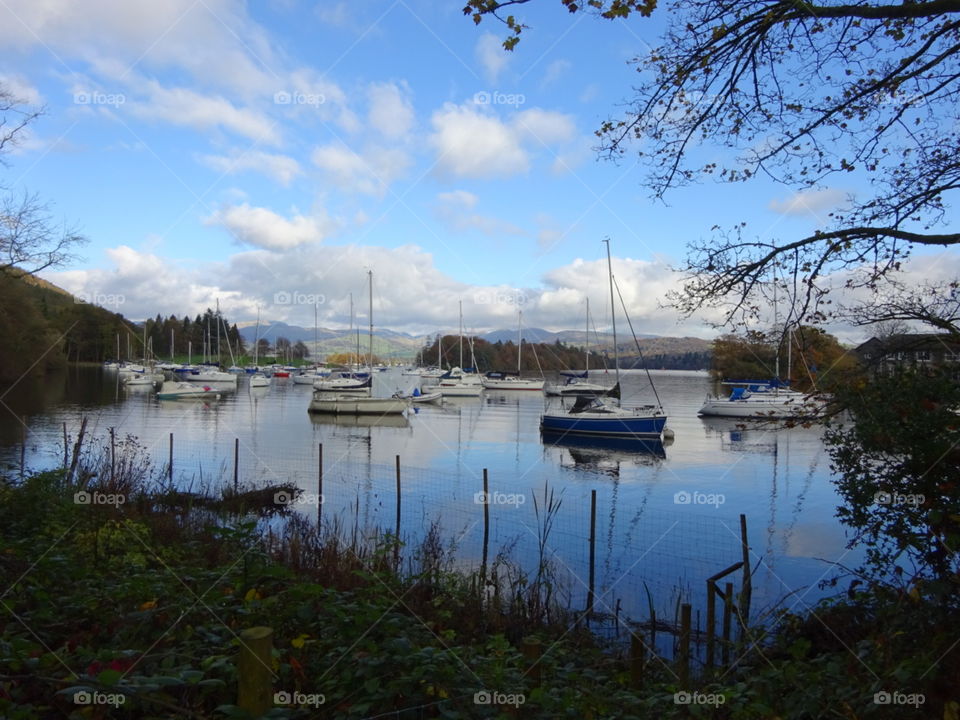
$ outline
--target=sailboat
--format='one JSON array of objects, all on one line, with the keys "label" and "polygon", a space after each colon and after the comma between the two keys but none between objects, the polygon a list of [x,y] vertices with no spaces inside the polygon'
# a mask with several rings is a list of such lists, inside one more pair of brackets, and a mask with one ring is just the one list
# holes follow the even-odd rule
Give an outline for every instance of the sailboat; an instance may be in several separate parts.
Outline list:
[{"label": "sailboat", "polygon": [[[775,363],[775,377],[770,380],[727,380],[720,384],[734,386],[728,397],[708,396],[698,412],[699,416],[711,416],[762,419],[778,418],[783,419],[815,416],[823,405],[823,399],[789,388],[789,381],[784,382],[779,379],[780,360],[778,347]],[[792,330],[788,334],[788,365],[787,376],[791,376],[792,348]]]},{"label": "sailboat", "polygon": [[439,391],[443,396],[452,397],[479,397],[483,389],[482,381],[475,372],[466,373],[462,370],[463,362],[463,317],[461,300],[459,315],[459,365],[441,376],[439,383]]},{"label": "sailboat", "polygon": [[[347,392],[326,392],[320,388],[315,389],[308,410],[310,412],[353,415],[366,414],[386,415],[391,414],[402,414],[410,405],[410,399],[397,397],[385,398],[371,397],[371,378],[367,377],[365,394],[358,394]],[[370,310],[369,339],[369,365],[373,365],[373,288],[373,274],[371,269],[368,273],[369,279],[369,306]]]},{"label": "sailboat", "polygon": [[516,372],[498,371],[488,372],[481,382],[483,387],[489,389],[543,391],[544,379],[520,378],[522,354],[522,310],[518,315],[518,357],[517,368]]},{"label": "sailboat", "polygon": [[552,396],[598,395],[607,393],[611,388],[597,383],[593,383],[588,380],[589,374],[589,358],[590,354],[589,341],[589,298],[586,298],[586,325],[585,348],[585,368],[583,372],[571,371],[561,371],[560,374],[567,377],[566,383],[562,385],[553,385],[545,386],[545,394]]},{"label": "sailboat", "polygon": [[616,332],[616,315],[614,301],[612,264],[610,252],[609,239],[604,239],[607,246],[608,271],[611,301],[611,312],[616,384],[606,400],[595,396],[578,396],[573,406],[564,412],[546,413],[541,417],[541,431],[545,434],[554,433],[609,437],[620,437],[640,439],[661,439],[667,417],[661,406],[650,406],[634,409],[623,408],[612,398],[619,395],[620,379]]}]

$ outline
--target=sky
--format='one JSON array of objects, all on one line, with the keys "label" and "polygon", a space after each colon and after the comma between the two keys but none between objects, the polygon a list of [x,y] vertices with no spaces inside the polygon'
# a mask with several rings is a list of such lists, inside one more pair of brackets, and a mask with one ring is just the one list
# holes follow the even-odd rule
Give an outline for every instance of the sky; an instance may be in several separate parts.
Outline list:
[{"label": "sky", "polygon": [[[710,314],[685,319],[662,304],[677,285],[687,243],[709,237],[712,228],[744,222],[761,238],[807,235],[856,188],[830,185],[799,195],[771,183],[697,185],[653,201],[633,154],[612,163],[597,155],[594,131],[629,98],[638,76],[628,60],[650,51],[669,15],[608,22],[583,13],[571,15],[556,1],[521,6],[528,29],[512,54],[499,45],[509,31],[491,18],[476,27],[456,3],[421,0],[329,2],[201,0],[83,0],[5,0],[0,5],[0,82],[29,103],[46,107],[0,170],[0,186],[37,193],[52,203],[53,215],[90,238],[77,262],[42,275],[79,296],[135,319],[157,315],[194,315],[217,303],[231,321],[276,320],[307,326],[347,327],[352,293],[359,322],[367,323],[368,270],[373,272],[374,324],[416,334],[456,329],[461,302],[465,327],[473,332],[515,326],[521,309],[524,325],[557,330],[582,328],[586,297],[596,326],[608,327],[609,303],[604,237],[610,238],[615,273],[637,333],[713,337]],[[932,253],[910,266],[919,278],[956,268],[955,258]]]}]

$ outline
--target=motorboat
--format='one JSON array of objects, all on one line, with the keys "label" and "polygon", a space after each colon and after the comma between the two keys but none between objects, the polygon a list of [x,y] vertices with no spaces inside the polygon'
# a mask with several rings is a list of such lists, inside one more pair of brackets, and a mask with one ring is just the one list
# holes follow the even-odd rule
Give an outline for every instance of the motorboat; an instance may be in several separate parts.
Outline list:
[{"label": "motorboat", "polygon": [[796,391],[778,380],[769,381],[728,381],[724,384],[734,385],[728,397],[708,396],[698,412],[700,416],[710,416],[759,419],[768,418],[793,418],[813,416],[822,408],[823,401],[815,396]]},{"label": "motorboat", "polygon": [[220,391],[217,389],[208,385],[203,385],[174,381],[165,381],[157,393],[157,399],[188,399],[207,398],[220,399]]}]

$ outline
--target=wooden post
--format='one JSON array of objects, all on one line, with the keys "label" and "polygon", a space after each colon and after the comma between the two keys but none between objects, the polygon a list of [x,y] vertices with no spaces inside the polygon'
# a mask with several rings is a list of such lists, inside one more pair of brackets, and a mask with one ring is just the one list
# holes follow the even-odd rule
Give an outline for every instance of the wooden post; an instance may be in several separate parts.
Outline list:
[{"label": "wooden post", "polygon": [[733,583],[729,582],[725,583],[724,602],[724,610],[722,622],[722,639],[723,643],[721,652],[722,662],[725,668],[729,666],[731,630],[731,623],[733,608]]},{"label": "wooden post", "polygon": [[596,490],[591,490],[591,497],[590,522],[590,530],[589,571],[588,594],[586,613],[588,620],[593,611],[595,596],[595,552],[596,530]]},{"label": "wooden post", "polygon": [[65,471],[68,468],[69,458],[69,444],[67,430],[67,425],[64,421],[62,426],[63,434],[64,447],[63,462],[63,467]]},{"label": "wooden post", "polygon": [[273,706],[272,671],[272,663],[273,629],[260,626],[242,631],[240,635],[240,649],[237,668],[238,674],[238,695],[237,706],[255,717],[259,717],[267,712]]},{"label": "wooden post", "polygon": [[650,646],[654,654],[656,654],[656,613],[655,609],[651,609],[650,617],[651,633],[651,641]]},{"label": "wooden post", "polygon": [[745,514],[740,514],[740,521],[741,541],[743,561],[743,576],[740,603],[740,609],[741,621],[743,632],[745,632],[750,609],[752,590],[752,582],[748,540],[747,535],[747,523]]},{"label": "wooden post", "polygon": [[[483,534],[482,553],[481,576],[481,582],[485,584],[488,556],[489,528],[489,497],[488,468],[483,468],[483,495],[484,499],[483,508]],[[484,587],[481,592],[485,591]]]},{"label": "wooden post", "polygon": [[713,668],[714,664],[715,637],[716,585],[712,579],[707,579],[707,591],[706,648],[706,667],[709,671]]},{"label": "wooden post", "polygon": [[113,490],[115,478],[115,428],[110,426],[109,430],[111,447],[110,458],[110,486]]},{"label": "wooden post", "polygon": [[173,432],[169,432],[169,443],[168,466],[168,479],[172,484],[173,476],[173,462],[174,440],[174,436]]},{"label": "wooden post", "polygon": [[645,663],[645,647],[639,635],[635,632],[631,632],[630,669],[631,686],[634,690],[642,688]]},{"label": "wooden post", "polygon": [[20,478],[22,482],[25,475],[25,459],[27,436],[27,431],[26,416],[21,416],[21,440],[20,463]]},{"label": "wooden post", "polygon": [[691,625],[691,606],[688,602],[681,605],[681,626],[679,638],[678,669],[679,682],[681,689],[688,689],[689,685]]},{"label": "wooden post", "polygon": [[530,675],[532,686],[539,687],[542,683],[542,669],[540,663],[542,655],[542,644],[539,638],[528,636],[523,639],[522,644],[522,653],[528,664],[528,669],[526,674]]},{"label": "wooden post", "polygon": [[394,556],[394,562],[398,569],[400,543],[401,521],[401,479],[400,456],[396,454],[395,458],[396,480],[396,516],[395,533]]},{"label": "wooden post", "polygon": [[324,503],[323,492],[323,445],[321,442],[318,447],[318,496],[317,519],[317,524],[318,532],[320,531],[322,518],[322,508]]},{"label": "wooden post", "polygon": [[238,471],[239,449],[239,438],[235,438],[234,459],[234,465],[233,480],[234,492],[236,496],[238,493]]}]

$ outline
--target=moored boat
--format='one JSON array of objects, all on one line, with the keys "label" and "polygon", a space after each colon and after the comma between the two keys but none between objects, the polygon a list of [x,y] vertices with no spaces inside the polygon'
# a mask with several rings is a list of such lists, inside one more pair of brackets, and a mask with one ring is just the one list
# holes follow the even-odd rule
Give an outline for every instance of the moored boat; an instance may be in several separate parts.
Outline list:
[{"label": "moored boat", "polygon": [[171,381],[165,381],[156,395],[158,399],[187,399],[208,398],[219,399],[220,395],[219,390],[208,385],[197,385],[183,382]]}]

